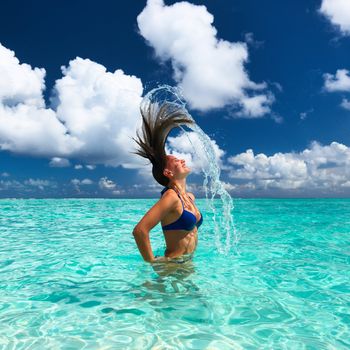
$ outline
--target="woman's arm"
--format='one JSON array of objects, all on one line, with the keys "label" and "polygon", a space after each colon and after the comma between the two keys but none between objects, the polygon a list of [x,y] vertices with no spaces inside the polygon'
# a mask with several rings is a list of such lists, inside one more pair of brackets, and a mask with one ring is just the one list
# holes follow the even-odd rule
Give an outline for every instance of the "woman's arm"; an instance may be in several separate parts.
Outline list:
[{"label": "woman's arm", "polygon": [[150,262],[154,261],[155,259],[151,246],[149,237],[149,233],[153,227],[157,225],[163,218],[166,215],[172,210],[173,210],[177,202],[177,196],[171,193],[173,191],[167,191],[155,205],[149,210],[135,227],[133,231],[133,234],[139,250],[142,256],[145,261]]}]

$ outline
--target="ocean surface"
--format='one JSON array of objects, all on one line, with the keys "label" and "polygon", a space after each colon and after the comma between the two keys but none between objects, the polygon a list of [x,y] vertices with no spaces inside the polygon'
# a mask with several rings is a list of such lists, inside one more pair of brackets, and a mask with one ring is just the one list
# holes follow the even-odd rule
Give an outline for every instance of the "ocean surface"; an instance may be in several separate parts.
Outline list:
[{"label": "ocean surface", "polygon": [[[124,199],[32,199],[26,200],[0,200],[0,349],[215,349],[309,349],[350,349],[350,199],[234,199],[234,214],[236,229],[240,236],[238,246],[227,255],[220,254],[215,246],[213,219],[205,199],[198,200],[197,205],[203,214],[204,222],[199,231],[199,242],[193,262],[176,266],[152,266],[141,259],[132,235],[132,228],[156,200]],[[164,241],[159,224],[150,234],[154,253],[161,255],[164,250]]]}]

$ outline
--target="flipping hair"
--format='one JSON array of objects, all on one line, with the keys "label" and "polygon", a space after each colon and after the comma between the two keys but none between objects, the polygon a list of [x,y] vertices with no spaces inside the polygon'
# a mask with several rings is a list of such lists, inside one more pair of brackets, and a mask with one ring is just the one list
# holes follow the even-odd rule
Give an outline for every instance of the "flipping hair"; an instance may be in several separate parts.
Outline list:
[{"label": "flipping hair", "polygon": [[166,163],[165,143],[169,133],[172,129],[181,125],[188,124],[186,125],[194,124],[194,122],[185,112],[183,108],[174,104],[165,101],[163,104],[159,105],[156,103],[149,103],[141,106],[140,110],[142,118],[142,125],[141,134],[136,132],[137,138],[132,139],[140,146],[134,153],[149,160],[152,164],[152,174],[155,180],[160,184],[164,186],[168,186],[169,180],[163,173]]}]

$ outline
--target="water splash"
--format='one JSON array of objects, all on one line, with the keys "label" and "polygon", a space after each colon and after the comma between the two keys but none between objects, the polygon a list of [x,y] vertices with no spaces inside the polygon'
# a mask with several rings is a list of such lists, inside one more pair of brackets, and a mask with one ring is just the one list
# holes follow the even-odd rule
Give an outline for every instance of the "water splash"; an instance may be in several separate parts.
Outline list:
[{"label": "water splash", "polygon": [[[193,118],[187,110],[185,102],[180,89],[166,85],[162,85],[153,89],[146,94],[141,103],[142,107],[146,107],[149,104],[161,104],[165,102],[172,104],[176,107],[181,107],[189,118],[194,121],[194,125],[185,125],[191,130],[196,133],[202,146],[202,150],[205,155],[208,166],[204,166],[204,162],[201,162],[204,178],[203,185],[208,205],[213,213],[215,240],[216,247],[220,253],[226,254],[230,252],[232,247],[235,249],[239,238],[234,224],[233,213],[233,201],[231,197],[220,180],[220,168],[216,160],[215,150],[211,141],[207,134],[198,126]],[[187,131],[181,127],[184,133],[193,147],[193,151],[200,160],[201,158],[192,142]]]}]

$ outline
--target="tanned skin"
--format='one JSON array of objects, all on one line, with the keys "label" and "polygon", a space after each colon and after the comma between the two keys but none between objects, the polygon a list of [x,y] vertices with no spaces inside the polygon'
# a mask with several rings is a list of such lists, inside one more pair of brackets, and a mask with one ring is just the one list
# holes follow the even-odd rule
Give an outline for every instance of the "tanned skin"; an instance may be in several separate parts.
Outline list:
[{"label": "tanned skin", "polygon": [[166,164],[163,174],[170,179],[168,186],[170,189],[166,191],[160,199],[155,203],[134,228],[133,234],[139,250],[144,260],[148,262],[162,262],[194,251],[198,243],[197,226],[190,231],[182,230],[173,230],[163,231],[166,244],[166,249],[163,257],[159,257],[155,258],[152,249],[149,236],[150,232],[160,221],[163,227],[175,221],[181,216],[183,209],[182,204],[178,195],[179,193],[185,205],[185,209],[193,213],[196,217],[198,222],[200,218],[200,214],[194,203],[195,198],[193,194],[186,191],[186,179],[191,171],[186,165],[185,161],[172,155],[167,155]]}]

